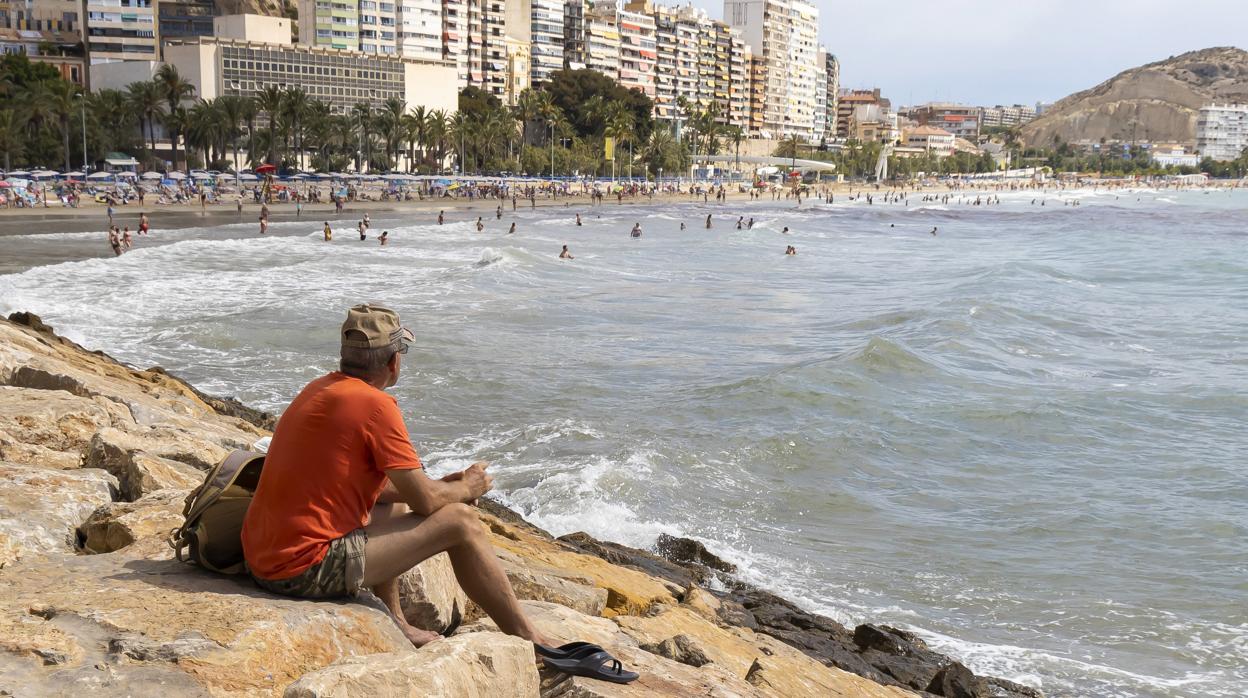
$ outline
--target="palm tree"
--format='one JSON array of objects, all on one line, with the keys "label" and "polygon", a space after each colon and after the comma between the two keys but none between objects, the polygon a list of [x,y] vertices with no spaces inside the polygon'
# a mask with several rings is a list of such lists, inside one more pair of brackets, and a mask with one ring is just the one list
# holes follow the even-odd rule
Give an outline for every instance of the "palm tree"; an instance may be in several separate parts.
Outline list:
[{"label": "palm tree", "polygon": [[[195,91],[193,86],[181,77],[176,67],[167,63],[161,65],[154,77],[166,101],[169,115],[174,117],[174,112],[179,109],[183,101],[193,97]],[[166,117],[166,124],[171,127],[172,157],[173,168],[178,170],[178,145],[185,118],[171,118]]]},{"label": "palm tree", "polygon": [[[621,102],[611,102],[607,110],[604,135],[615,140],[615,149],[619,150],[625,142],[629,143],[630,149],[630,157],[629,166],[631,179],[632,169],[631,151],[634,125],[634,118],[632,112]],[[613,160],[613,178],[615,163],[618,159],[616,156]]]},{"label": "palm tree", "polygon": [[397,164],[398,156],[404,133],[403,118],[407,110],[406,102],[402,99],[397,97],[390,97],[385,102],[379,117],[379,129],[384,141],[387,160],[390,167],[394,168]]},{"label": "palm tree", "polygon": [[416,152],[419,145],[422,151],[422,161],[428,144],[428,111],[423,105],[419,105],[403,117],[402,124],[403,134],[408,144],[407,153],[408,169],[413,172],[416,168]]},{"label": "palm tree", "polygon": [[189,124],[189,115],[187,109],[181,105],[178,106],[163,116],[162,123],[166,129],[170,132],[173,151],[173,167],[177,170],[177,153],[182,134],[186,129]]},{"label": "palm tree", "polygon": [[238,170],[238,140],[241,135],[241,124],[246,120],[249,97],[233,96],[228,95],[218,98],[215,103],[220,111],[224,129],[222,136],[231,153],[231,160],[236,173]]},{"label": "palm tree", "polygon": [[20,156],[26,140],[22,133],[23,122],[14,109],[2,109],[0,113],[0,149],[4,156],[4,168],[7,172],[12,169],[11,157],[15,155]]},{"label": "palm tree", "polygon": [[434,111],[428,115],[426,124],[428,143],[434,147],[436,154],[436,169],[440,173],[445,164],[445,159],[448,141],[451,131],[451,124],[447,112],[439,109]]},{"label": "palm tree", "polygon": [[745,138],[744,130],[738,125],[733,124],[725,128],[725,136],[733,143],[734,147],[736,169],[740,170],[740,148],[741,144]]},{"label": "palm tree", "polygon": [[255,97],[257,111],[265,113],[268,119],[268,144],[266,162],[277,165],[277,135],[276,131],[281,112],[284,105],[283,93],[281,88],[275,85],[270,85],[263,88]]},{"label": "palm tree", "polygon": [[367,103],[358,103],[350,110],[356,132],[359,149],[356,161],[357,172],[363,171],[364,163],[371,163],[372,139],[373,130],[375,126],[371,106]]},{"label": "palm tree", "polygon": [[64,171],[68,172],[70,168],[70,149],[69,140],[71,115],[76,111],[78,91],[78,87],[63,79],[50,79],[42,81],[39,87],[39,98],[45,101],[49,112],[59,121],[63,142]]},{"label": "palm tree", "polygon": [[287,89],[284,95],[284,111],[291,124],[295,140],[296,168],[302,170],[303,152],[303,122],[308,112],[311,99],[303,89],[296,87]]},{"label": "palm tree", "polygon": [[155,150],[155,122],[165,114],[164,100],[155,81],[141,81],[130,84],[127,88],[127,96],[129,109],[139,116],[141,136],[144,124],[146,125],[150,141],[149,153]]},{"label": "palm tree", "polygon": [[449,135],[457,141],[459,145],[459,154],[458,158],[460,174],[466,174],[466,146],[469,133],[472,129],[472,125],[468,116],[463,111],[458,111],[449,119]]},{"label": "palm tree", "polygon": [[246,125],[248,143],[247,148],[249,165],[256,163],[255,130],[256,121],[258,114],[258,106],[255,97],[249,95],[239,97],[240,103],[240,109],[242,120]]}]

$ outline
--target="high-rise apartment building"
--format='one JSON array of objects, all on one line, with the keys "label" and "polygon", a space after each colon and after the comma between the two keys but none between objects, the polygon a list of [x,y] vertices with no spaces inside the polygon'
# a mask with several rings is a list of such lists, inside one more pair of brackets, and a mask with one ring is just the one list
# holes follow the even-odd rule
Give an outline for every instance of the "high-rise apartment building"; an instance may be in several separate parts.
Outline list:
[{"label": "high-rise apartment building", "polygon": [[619,82],[626,88],[638,90],[653,99],[656,94],[656,85],[655,78],[657,59],[656,26],[654,19],[648,14],[625,11],[617,11],[617,23],[620,35]]},{"label": "high-rise apartment building", "polygon": [[814,141],[819,142],[824,141],[827,137],[829,111],[828,107],[829,97],[827,89],[828,85],[826,73],[827,61],[827,53],[825,48],[820,47],[817,57],[817,68],[819,72],[816,83],[816,93],[814,119]]},{"label": "high-rise apartment building", "polygon": [[565,4],[564,0],[525,0],[530,5],[531,61],[531,84],[547,82],[553,73],[564,68],[564,12]]},{"label": "high-rise apartment building", "polygon": [[1248,105],[1220,105],[1214,104],[1202,108],[1199,112],[1197,123],[1197,149],[1202,157],[1208,157],[1218,161],[1234,160],[1243,155],[1248,147]]},{"label": "high-rise apartment building", "polygon": [[586,15],[588,10],[587,0],[565,0],[564,9],[564,67],[573,70],[585,69],[588,64],[587,33]]},{"label": "high-rise apartment building", "polygon": [[299,43],[320,47],[354,51],[360,48],[359,20],[361,3],[357,0],[300,0],[298,5],[299,27]]},{"label": "high-rise apartment building", "polygon": [[158,42],[154,0],[84,0],[84,42],[88,59],[91,64],[129,60],[153,61],[158,58],[157,51]]},{"label": "high-rise apartment building", "polygon": [[444,31],[441,0],[396,0],[396,53],[402,57],[433,61],[441,61],[443,56],[442,37]]},{"label": "high-rise apartment building", "polygon": [[739,32],[724,23],[710,19],[705,11],[690,7],[673,8],[654,4],[648,0],[633,0],[625,8],[632,13],[648,15],[654,21],[656,50],[654,99],[656,119],[678,122],[686,116],[678,112],[681,100],[700,110],[710,110],[713,104],[719,123],[748,127],[750,107],[750,74],[746,46]]},{"label": "high-rise apartment building", "polygon": [[1004,106],[999,105],[992,107],[985,107],[981,109],[981,117],[980,124],[981,128],[1002,127],[1006,128],[1020,126],[1036,118],[1037,114],[1034,106],[1022,105]]},{"label": "high-rise apartment building", "polygon": [[837,137],[837,120],[839,112],[840,83],[839,79],[840,71],[840,64],[835,55],[826,54],[825,65],[826,90],[827,98],[826,137],[829,141]]},{"label": "high-rise apartment building", "polygon": [[617,14],[614,6],[605,2],[592,5],[585,14],[586,34],[586,68],[594,70],[614,79],[618,79],[620,63],[620,46],[621,40]]},{"label": "high-rise apartment building", "polygon": [[358,25],[359,41],[358,50],[364,53],[371,54],[394,55],[397,51],[397,18],[398,8],[394,0],[358,0]]},{"label": "high-rise apartment building", "polygon": [[161,41],[199,36],[211,36],[213,32],[214,0],[160,0],[157,6],[158,28],[158,35]]},{"label": "high-rise apartment building", "polygon": [[442,26],[441,43],[443,60],[454,62],[457,70],[457,88],[461,89],[468,84],[469,76],[467,50],[467,0],[442,0]]},{"label": "high-rise apartment building", "polygon": [[[26,0],[13,2],[0,2],[0,53],[25,53],[31,61],[55,67],[66,80],[82,85],[86,82],[85,64],[79,48],[82,38],[82,5],[80,0]],[[42,46],[52,46],[55,50],[46,55],[40,55]]]},{"label": "high-rise apartment building", "polygon": [[740,31],[745,41],[761,59],[765,76],[761,85],[762,93],[762,135],[775,138],[795,135],[809,139],[815,138],[816,83],[823,71],[818,70],[818,10],[809,0],[724,0],[724,17],[726,22]]}]

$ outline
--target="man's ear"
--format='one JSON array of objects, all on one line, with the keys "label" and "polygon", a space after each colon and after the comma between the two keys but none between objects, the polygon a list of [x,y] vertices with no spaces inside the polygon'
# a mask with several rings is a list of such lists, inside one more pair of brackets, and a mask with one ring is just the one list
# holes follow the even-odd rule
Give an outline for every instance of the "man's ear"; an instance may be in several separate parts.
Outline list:
[{"label": "man's ear", "polygon": [[389,360],[387,365],[389,370],[393,372],[398,369],[400,353],[394,352]]}]

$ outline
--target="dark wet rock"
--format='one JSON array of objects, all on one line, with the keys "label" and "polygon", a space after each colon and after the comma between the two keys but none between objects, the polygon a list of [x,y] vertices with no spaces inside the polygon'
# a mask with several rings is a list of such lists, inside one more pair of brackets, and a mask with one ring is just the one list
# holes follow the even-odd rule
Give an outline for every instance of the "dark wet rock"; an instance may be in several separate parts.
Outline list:
[{"label": "dark wet rock", "polygon": [[694,584],[701,586],[708,578],[705,568],[677,564],[652,553],[609,542],[600,541],[582,531],[558,537],[559,540],[570,545],[577,551],[596,556],[614,564],[638,570],[672,583],[682,590]]},{"label": "dark wet rock", "polygon": [[992,698],[1043,698],[1043,694],[1039,690],[1004,679],[988,676],[985,680],[989,689],[988,695]]},{"label": "dark wet rock", "polygon": [[666,534],[660,534],[655,545],[656,549],[660,556],[674,563],[688,565],[700,565],[718,571],[730,573],[736,572],[736,566],[723,560],[709,551],[702,543],[686,538],[673,537]]},{"label": "dark wet rock", "polygon": [[977,677],[966,667],[960,663],[953,662],[938,671],[926,688],[927,692],[947,698],[985,698],[991,695],[988,684],[984,679]]}]

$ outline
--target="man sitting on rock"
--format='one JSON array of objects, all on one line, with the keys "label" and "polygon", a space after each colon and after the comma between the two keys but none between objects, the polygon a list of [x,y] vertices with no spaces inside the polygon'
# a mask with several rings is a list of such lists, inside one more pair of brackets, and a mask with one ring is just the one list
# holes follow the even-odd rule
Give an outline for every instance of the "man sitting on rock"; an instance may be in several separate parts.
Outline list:
[{"label": "man sitting on rock", "polygon": [[245,518],[242,537],[249,573],[262,588],[280,594],[314,599],[352,596],[369,587],[391,611],[405,635],[418,647],[441,637],[437,634],[407,624],[400,604],[398,579],[403,573],[438,553],[447,552],[461,588],[506,632],[543,645],[545,641],[523,613],[472,505],[493,486],[483,462],[436,480],[425,475],[394,398],[383,391],[396,383],[413,334],[402,326],[394,310],[362,304],[351,309],[342,327],[340,370],[311,381],[288,407],[275,429],[259,484]]}]

